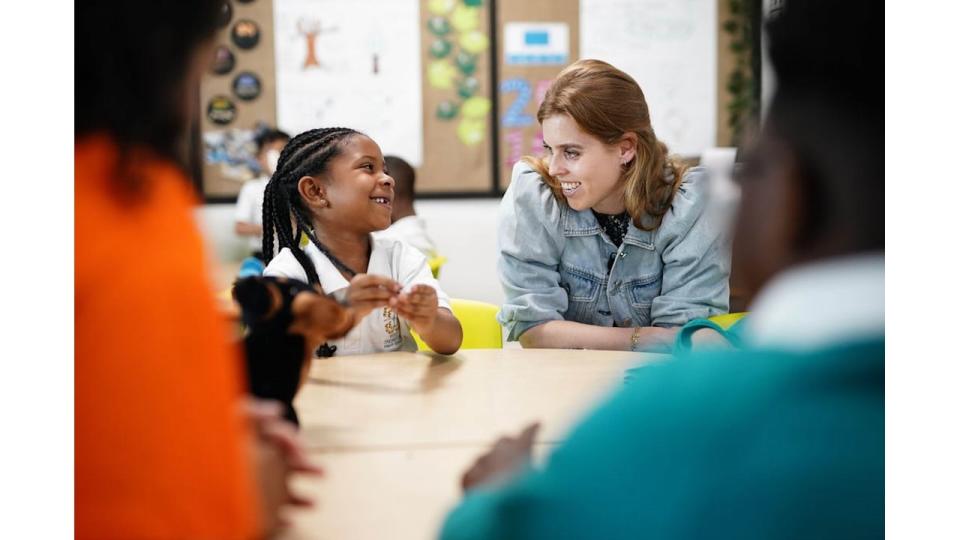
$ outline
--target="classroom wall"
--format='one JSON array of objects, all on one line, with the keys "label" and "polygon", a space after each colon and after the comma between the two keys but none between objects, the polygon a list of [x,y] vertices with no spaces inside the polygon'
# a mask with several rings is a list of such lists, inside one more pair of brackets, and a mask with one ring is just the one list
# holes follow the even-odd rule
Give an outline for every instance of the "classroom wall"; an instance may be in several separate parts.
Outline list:
[{"label": "classroom wall", "polygon": [[[428,232],[436,244],[439,252],[448,258],[446,265],[440,270],[440,284],[451,297],[475,299],[499,305],[503,302],[503,295],[496,272],[496,221],[499,199],[452,200],[422,200],[416,204],[417,213],[426,220]],[[208,204],[199,208],[197,214],[199,224],[209,247],[220,262],[235,263],[245,255],[245,243],[233,234],[234,221],[232,204]]]}]

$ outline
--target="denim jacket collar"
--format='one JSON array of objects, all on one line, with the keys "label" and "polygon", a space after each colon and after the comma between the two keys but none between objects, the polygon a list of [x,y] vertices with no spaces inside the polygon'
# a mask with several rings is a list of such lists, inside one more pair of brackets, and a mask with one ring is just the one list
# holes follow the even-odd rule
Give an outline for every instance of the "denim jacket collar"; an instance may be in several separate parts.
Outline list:
[{"label": "denim jacket collar", "polygon": [[[600,234],[602,230],[596,218],[590,210],[576,211],[563,204],[561,223],[564,237],[580,237]],[[632,221],[629,224],[627,233],[622,242],[650,250],[655,250],[654,240],[656,231],[646,231],[636,228]]]}]

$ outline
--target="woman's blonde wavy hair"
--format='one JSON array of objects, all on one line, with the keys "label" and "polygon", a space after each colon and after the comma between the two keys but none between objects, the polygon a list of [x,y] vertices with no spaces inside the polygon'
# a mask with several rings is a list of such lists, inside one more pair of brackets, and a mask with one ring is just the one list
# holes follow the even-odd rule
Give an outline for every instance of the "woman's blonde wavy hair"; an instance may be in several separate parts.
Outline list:
[{"label": "woman's blonde wavy hair", "polygon": [[[651,231],[659,227],[687,168],[679,158],[669,155],[666,145],[657,140],[651,124],[647,105],[642,90],[631,76],[601,60],[585,59],[576,62],[565,68],[552,83],[538,111],[537,117],[540,124],[548,117],[565,114],[574,119],[581,129],[608,144],[615,144],[627,133],[635,133],[638,138],[636,156],[622,169],[621,180],[625,182],[625,206],[636,228]],[[548,174],[549,165],[545,158],[526,156],[522,160],[537,171],[553,192],[558,201],[565,204],[559,182]]]}]

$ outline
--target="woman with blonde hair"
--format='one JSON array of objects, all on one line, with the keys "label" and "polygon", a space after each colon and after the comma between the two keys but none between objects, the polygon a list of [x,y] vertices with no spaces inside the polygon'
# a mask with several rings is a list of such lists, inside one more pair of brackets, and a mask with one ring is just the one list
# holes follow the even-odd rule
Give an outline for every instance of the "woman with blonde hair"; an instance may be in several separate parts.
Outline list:
[{"label": "woman with blonde hair", "polygon": [[550,87],[538,112],[546,154],[542,159],[526,157],[514,167],[510,185],[500,205],[498,268],[506,299],[497,317],[507,330],[509,340],[519,340],[524,347],[544,347],[629,350],[661,350],[671,345],[676,329],[690,320],[727,312],[729,300],[729,256],[723,232],[707,211],[708,178],[702,169],[685,167],[655,136],[643,92],[632,77],[603,61],[583,59],[565,68]]}]

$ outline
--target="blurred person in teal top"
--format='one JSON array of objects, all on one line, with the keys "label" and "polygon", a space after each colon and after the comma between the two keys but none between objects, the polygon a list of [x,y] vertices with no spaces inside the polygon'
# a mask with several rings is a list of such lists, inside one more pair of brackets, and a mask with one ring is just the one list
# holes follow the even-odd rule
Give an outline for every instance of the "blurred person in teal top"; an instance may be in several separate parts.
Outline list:
[{"label": "blurred person in teal top", "polygon": [[863,0],[833,4],[823,0],[789,1],[767,25],[769,51],[778,84],[761,134],[746,157],[742,173],[743,193],[734,243],[736,265],[756,295],[743,331],[743,350],[690,352],[663,363],[633,371],[628,382],[581,422],[540,468],[529,461],[536,425],[516,438],[503,438],[464,474],[465,499],[448,515],[440,536],[446,540],[472,539],[655,538],[684,539],[719,538],[881,538],[884,534],[884,157],[883,14]]}]

